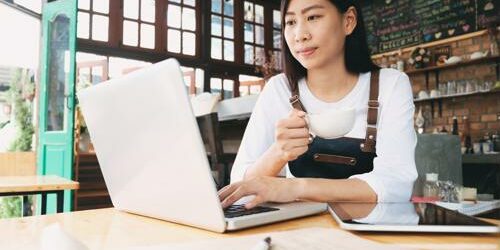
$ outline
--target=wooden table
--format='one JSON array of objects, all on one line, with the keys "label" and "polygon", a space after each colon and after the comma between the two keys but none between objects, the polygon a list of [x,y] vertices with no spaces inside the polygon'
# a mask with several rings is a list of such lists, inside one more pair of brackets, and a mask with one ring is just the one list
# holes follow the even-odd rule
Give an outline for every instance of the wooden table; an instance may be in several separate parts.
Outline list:
[{"label": "wooden table", "polygon": [[[52,223],[58,222],[65,231],[91,249],[121,249],[132,246],[144,246],[178,242],[188,242],[213,238],[223,238],[311,227],[339,228],[337,224],[331,216],[326,213],[318,215],[225,234],[219,234],[199,229],[118,211],[113,208],[101,209],[49,215],[0,220],[0,249],[35,249],[39,247],[40,238],[43,228]],[[383,243],[411,246],[423,249],[472,249],[476,250],[493,249],[500,249],[500,235],[476,234],[387,233],[364,232],[355,234],[361,237]],[[493,221],[500,225],[500,221]]]},{"label": "wooden table", "polygon": [[45,176],[0,176],[0,196],[23,196],[24,198],[28,195],[42,194],[41,205],[41,213],[46,215],[47,201],[47,194],[55,193],[57,197],[57,212],[59,213],[63,212],[64,190],[73,190],[79,188],[79,183],[58,176],[49,175]]}]

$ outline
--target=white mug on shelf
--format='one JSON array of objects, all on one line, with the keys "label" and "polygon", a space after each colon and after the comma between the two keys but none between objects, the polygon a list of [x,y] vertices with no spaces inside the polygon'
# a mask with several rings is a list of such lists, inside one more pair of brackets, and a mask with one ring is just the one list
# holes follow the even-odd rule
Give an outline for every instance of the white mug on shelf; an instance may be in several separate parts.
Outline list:
[{"label": "white mug on shelf", "polygon": [[430,97],[432,98],[436,98],[440,96],[440,91],[436,89],[434,89],[430,91]]},{"label": "white mug on shelf", "polygon": [[429,93],[428,95],[427,91],[423,90],[421,90],[418,95],[418,98],[421,99],[425,99],[429,98]]}]

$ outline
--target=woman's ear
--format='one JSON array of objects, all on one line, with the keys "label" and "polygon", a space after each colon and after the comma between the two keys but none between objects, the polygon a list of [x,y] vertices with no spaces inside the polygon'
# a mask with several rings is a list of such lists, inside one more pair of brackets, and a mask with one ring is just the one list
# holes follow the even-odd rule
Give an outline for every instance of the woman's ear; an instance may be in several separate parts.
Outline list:
[{"label": "woman's ear", "polygon": [[346,35],[347,36],[351,34],[354,30],[356,28],[357,22],[357,12],[355,8],[355,7],[352,6],[348,8],[348,9],[344,14],[344,31]]}]

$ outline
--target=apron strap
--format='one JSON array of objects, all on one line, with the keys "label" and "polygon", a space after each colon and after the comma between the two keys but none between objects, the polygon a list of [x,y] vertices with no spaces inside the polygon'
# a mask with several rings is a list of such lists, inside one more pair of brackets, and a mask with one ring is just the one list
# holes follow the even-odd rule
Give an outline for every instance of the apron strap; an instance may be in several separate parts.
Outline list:
[{"label": "apron strap", "polygon": [[293,90],[292,91],[292,95],[289,100],[292,107],[298,110],[302,111],[307,112],[305,108],[301,102],[300,100],[298,86]]},{"label": "apron strap", "polygon": [[[367,124],[367,128],[366,132],[365,141],[360,145],[361,151],[374,153],[376,152],[377,122],[378,110],[379,104],[378,100],[379,92],[379,76],[380,70],[376,70],[371,72],[370,83],[370,89],[368,105]],[[292,95],[289,100],[291,105],[296,109],[302,111],[307,112],[300,100],[299,90],[298,86],[292,90]]]},{"label": "apron strap", "polygon": [[376,151],[377,124],[377,120],[379,104],[378,100],[379,90],[379,76],[380,70],[376,70],[372,71],[370,79],[370,89],[368,105],[367,122],[367,127],[365,139],[365,142],[360,145],[362,152],[370,152],[375,153]]}]

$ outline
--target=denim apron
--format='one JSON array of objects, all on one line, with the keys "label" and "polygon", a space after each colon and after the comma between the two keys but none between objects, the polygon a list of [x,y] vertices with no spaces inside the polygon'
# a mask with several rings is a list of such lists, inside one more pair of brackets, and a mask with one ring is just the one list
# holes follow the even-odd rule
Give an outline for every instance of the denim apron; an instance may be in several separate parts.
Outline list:
[{"label": "denim apron", "polygon": [[[308,151],[296,159],[288,163],[291,173],[296,177],[326,178],[333,179],[345,179],[353,175],[371,172],[373,169],[373,160],[376,156],[376,149],[375,151],[377,129],[376,129],[378,110],[379,74],[379,70],[371,72],[367,119],[367,127],[365,139],[343,137],[332,139],[326,139],[316,136],[309,146]],[[306,112],[306,111],[300,100],[298,87],[292,90],[292,96],[289,101],[294,108]]]}]

